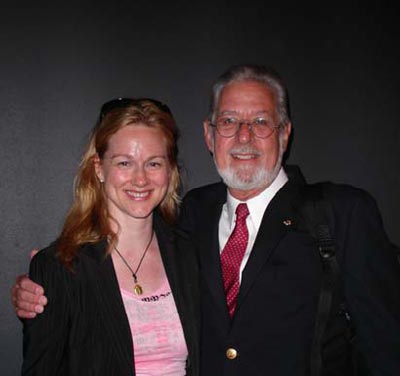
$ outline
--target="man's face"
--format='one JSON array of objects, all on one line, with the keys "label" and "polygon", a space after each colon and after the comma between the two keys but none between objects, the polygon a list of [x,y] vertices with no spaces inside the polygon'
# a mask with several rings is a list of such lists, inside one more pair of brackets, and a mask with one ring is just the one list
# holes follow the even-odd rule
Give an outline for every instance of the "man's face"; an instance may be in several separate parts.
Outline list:
[{"label": "man's face", "polygon": [[[219,173],[229,188],[231,194],[235,197],[242,200],[248,199],[257,195],[272,183],[279,171],[283,154],[286,149],[292,126],[288,123],[284,129],[277,129],[267,138],[256,137],[248,125],[242,124],[237,134],[231,137],[222,137],[216,130],[212,131],[207,120],[204,124],[205,137],[208,148],[213,153],[216,166]],[[229,84],[222,90],[216,110],[214,122],[221,117],[232,117],[243,121],[250,122],[259,117],[270,117],[275,125],[279,125],[279,119],[276,109],[276,102],[273,92],[264,84],[253,81],[242,81]]]}]

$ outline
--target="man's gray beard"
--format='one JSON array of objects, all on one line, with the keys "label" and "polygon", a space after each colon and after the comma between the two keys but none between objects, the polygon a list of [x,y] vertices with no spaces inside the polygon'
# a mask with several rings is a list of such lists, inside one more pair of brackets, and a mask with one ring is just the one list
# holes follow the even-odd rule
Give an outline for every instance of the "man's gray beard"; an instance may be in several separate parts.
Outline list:
[{"label": "man's gray beard", "polygon": [[218,172],[223,181],[229,188],[241,190],[250,190],[270,186],[279,173],[282,164],[282,160],[284,152],[283,147],[283,137],[279,136],[279,155],[275,165],[272,170],[270,170],[264,167],[258,167],[250,176],[246,170],[254,168],[245,166],[240,168],[236,168],[228,167],[224,169],[219,169],[214,156],[214,161]]}]

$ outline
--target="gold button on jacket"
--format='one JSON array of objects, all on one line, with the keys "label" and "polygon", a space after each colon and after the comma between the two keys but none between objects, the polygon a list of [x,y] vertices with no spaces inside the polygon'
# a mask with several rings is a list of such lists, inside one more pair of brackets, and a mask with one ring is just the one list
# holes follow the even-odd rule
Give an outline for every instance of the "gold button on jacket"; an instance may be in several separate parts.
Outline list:
[{"label": "gold button on jacket", "polygon": [[237,357],[238,353],[236,349],[232,348],[228,348],[226,351],[226,357],[231,360],[235,359]]}]

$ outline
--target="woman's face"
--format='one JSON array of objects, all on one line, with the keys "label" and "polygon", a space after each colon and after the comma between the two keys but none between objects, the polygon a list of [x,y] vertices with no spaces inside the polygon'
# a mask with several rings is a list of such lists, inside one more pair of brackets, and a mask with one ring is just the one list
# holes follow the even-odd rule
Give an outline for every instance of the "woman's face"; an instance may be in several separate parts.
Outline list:
[{"label": "woman's face", "polygon": [[125,126],[110,137],[107,150],[101,161],[98,157],[95,161],[96,174],[100,180],[104,180],[104,188],[109,212],[121,225],[128,221],[149,218],[154,210],[164,198],[168,190],[171,168],[168,160],[166,142],[161,131],[141,124]]}]

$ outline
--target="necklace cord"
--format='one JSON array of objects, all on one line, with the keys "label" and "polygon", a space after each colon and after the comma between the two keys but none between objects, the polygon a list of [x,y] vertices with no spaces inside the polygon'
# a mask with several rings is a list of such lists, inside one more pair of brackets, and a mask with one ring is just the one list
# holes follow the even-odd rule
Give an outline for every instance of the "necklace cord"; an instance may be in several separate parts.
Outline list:
[{"label": "necklace cord", "polygon": [[119,251],[115,245],[114,248],[117,253],[120,257],[121,259],[131,272],[135,285],[137,282],[137,274],[139,270],[141,265],[153,239],[154,235],[154,230],[153,230],[149,241],[145,248],[140,260],[139,261],[138,266],[137,266],[135,271],[132,269],[126,260]]}]

